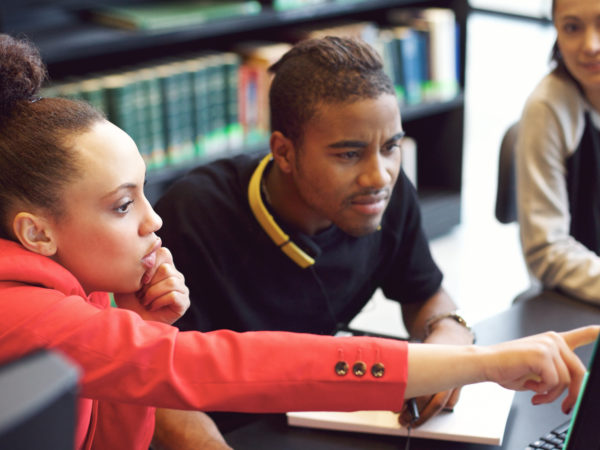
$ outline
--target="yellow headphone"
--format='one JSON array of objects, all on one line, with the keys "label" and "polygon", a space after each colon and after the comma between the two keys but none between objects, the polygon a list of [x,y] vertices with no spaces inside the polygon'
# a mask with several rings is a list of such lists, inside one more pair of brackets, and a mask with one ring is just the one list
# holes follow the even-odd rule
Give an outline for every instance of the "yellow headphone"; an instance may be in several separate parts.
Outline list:
[{"label": "yellow headphone", "polygon": [[294,243],[286,233],[281,229],[267,209],[262,199],[261,192],[261,182],[264,171],[267,165],[272,159],[271,154],[267,154],[261,161],[255,170],[250,180],[248,188],[248,197],[250,207],[255,217],[263,229],[275,244],[291,259],[302,268],[307,268],[314,264],[315,260]]}]

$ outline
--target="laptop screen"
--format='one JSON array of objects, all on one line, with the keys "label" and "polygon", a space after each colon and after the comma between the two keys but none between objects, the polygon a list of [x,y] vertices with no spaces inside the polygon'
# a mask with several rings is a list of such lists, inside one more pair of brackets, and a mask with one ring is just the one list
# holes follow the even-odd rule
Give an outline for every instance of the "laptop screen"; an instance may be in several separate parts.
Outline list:
[{"label": "laptop screen", "polygon": [[579,394],[579,396],[573,412],[571,423],[564,448],[567,450],[600,450],[600,425],[599,421],[600,415],[600,356],[598,355],[599,337],[595,344],[592,354],[588,369],[589,369]]}]

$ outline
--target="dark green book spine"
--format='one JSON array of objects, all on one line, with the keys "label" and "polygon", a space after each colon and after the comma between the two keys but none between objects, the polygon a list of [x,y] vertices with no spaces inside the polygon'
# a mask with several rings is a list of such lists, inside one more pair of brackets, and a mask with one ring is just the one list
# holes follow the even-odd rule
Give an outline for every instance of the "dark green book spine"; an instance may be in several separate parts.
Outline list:
[{"label": "dark green book spine", "polygon": [[107,110],[105,91],[102,81],[102,77],[98,75],[81,80],[80,85],[81,97],[97,109],[106,114]]},{"label": "dark green book spine", "polygon": [[176,113],[178,120],[182,143],[180,161],[188,161],[192,159],[197,155],[195,143],[196,137],[194,122],[193,76],[193,71],[183,59],[173,64],[174,68],[174,82],[176,86]]},{"label": "dark green book spine", "polygon": [[147,166],[149,170],[160,168],[165,166],[167,162],[166,157],[166,146],[163,117],[161,89],[160,82],[158,78],[158,74],[153,67],[148,67],[140,70],[139,75],[141,86],[144,92],[145,99],[144,118],[146,125],[145,129],[148,136],[148,141],[149,153],[147,162]]},{"label": "dark green book spine", "polygon": [[173,164],[178,158],[179,150],[181,146],[181,139],[178,133],[177,120],[173,99],[176,98],[172,67],[168,64],[163,64],[157,67],[158,77],[160,83],[161,97],[161,103],[164,134],[165,138],[166,164]]},{"label": "dark green book spine", "polygon": [[146,99],[141,80],[139,70],[133,70],[122,73],[128,80],[129,97],[128,104],[130,119],[132,122],[132,131],[130,134],[134,140],[146,164],[148,164],[151,157],[148,135],[147,124],[144,116]]},{"label": "dark green book spine", "polygon": [[108,119],[123,130],[133,138],[135,142],[138,136],[136,113],[132,106],[134,103],[134,92],[130,75],[124,73],[119,74],[109,75],[104,78],[107,105]]},{"label": "dark green book spine", "polygon": [[224,53],[225,89],[226,96],[225,100],[226,106],[225,112],[226,116],[226,131],[228,147],[229,150],[237,150],[243,148],[243,129],[240,121],[239,112],[239,101],[238,97],[240,80],[240,68],[241,60],[240,56],[234,53]]},{"label": "dark green book spine", "polygon": [[192,105],[192,111],[194,135],[194,141],[196,149],[196,155],[200,157],[206,154],[209,115],[208,112],[208,83],[206,58],[202,56],[196,56],[187,61],[189,68],[191,77]]},{"label": "dark green book spine", "polygon": [[181,64],[171,63],[166,63],[157,67],[161,88],[163,119],[166,141],[167,163],[173,165],[189,159],[194,155],[191,120],[192,121],[190,102],[191,90],[187,75],[182,69]]},{"label": "dark green book spine", "polygon": [[210,155],[217,154],[224,151],[227,146],[226,123],[226,87],[224,66],[222,57],[217,54],[207,56],[208,109],[208,128],[206,153]]}]

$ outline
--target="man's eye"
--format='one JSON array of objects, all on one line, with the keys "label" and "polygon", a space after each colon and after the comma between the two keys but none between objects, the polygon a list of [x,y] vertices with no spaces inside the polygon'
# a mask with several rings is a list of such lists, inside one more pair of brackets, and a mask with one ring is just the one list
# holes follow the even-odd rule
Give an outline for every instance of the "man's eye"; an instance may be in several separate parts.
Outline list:
[{"label": "man's eye", "polygon": [[401,149],[401,145],[398,143],[394,143],[386,146],[385,146],[383,150],[389,153],[389,152],[393,152],[397,150]]},{"label": "man's eye", "polygon": [[355,158],[359,156],[359,153],[356,151],[349,151],[347,152],[339,153],[338,156],[339,157],[343,159],[350,159]]},{"label": "man's eye", "polygon": [[566,24],[563,26],[563,30],[568,33],[572,33],[578,30],[578,28],[579,28],[577,24],[569,23],[570,24]]}]

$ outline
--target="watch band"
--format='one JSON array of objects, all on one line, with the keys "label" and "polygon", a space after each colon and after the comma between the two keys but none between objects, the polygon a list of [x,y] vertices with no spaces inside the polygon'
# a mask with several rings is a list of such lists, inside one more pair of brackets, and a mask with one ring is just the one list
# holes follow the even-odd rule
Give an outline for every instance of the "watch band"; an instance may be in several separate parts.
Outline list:
[{"label": "watch band", "polygon": [[459,324],[468,330],[473,336],[473,342],[475,342],[475,334],[464,318],[459,314],[455,311],[451,311],[453,312],[442,313],[431,317],[426,321],[425,326],[425,339],[431,335],[433,326],[440,321],[447,318],[455,320]]}]

